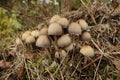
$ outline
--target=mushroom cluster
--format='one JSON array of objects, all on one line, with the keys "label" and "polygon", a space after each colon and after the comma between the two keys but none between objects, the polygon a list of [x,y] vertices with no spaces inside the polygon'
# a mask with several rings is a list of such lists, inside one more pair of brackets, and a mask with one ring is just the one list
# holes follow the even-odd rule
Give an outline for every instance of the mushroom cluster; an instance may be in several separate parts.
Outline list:
[{"label": "mushroom cluster", "polygon": [[[86,30],[88,30],[88,26],[87,22],[83,19],[80,19],[75,22],[69,22],[69,20],[67,18],[59,16],[60,15],[55,15],[50,19],[49,26],[47,27],[43,27],[39,30],[26,31],[22,34],[21,38],[22,40],[20,41],[17,37],[16,42],[16,44],[19,45],[21,44],[21,41],[27,44],[35,44],[36,47],[39,47],[45,49],[54,47],[53,48],[55,49],[54,53],[55,51],[55,57],[57,58],[61,58],[59,57],[63,58],[66,57],[67,53],[76,48],[75,46],[79,44],[79,41],[89,41],[91,40],[91,36],[89,32]],[[83,47],[79,46],[80,50],[80,53],[84,55],[85,56],[91,57],[94,56],[94,51],[92,47],[88,45],[84,45]],[[77,38],[78,40],[76,41],[75,37],[72,36],[76,36],[79,38]]]}]

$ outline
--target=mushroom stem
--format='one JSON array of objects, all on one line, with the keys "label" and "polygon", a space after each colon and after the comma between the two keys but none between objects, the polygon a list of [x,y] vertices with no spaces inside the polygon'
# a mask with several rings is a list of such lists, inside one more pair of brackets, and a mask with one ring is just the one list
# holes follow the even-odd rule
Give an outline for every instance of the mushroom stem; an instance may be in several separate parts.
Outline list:
[{"label": "mushroom stem", "polygon": [[56,44],[57,44],[57,36],[54,36],[54,43],[53,41],[55,49],[56,50],[58,50],[58,48]]},{"label": "mushroom stem", "polygon": [[84,64],[87,64],[88,59],[85,55],[84,58]]},{"label": "mushroom stem", "polygon": [[53,40],[50,36],[49,38],[53,45],[56,51],[57,49],[58,51],[58,48],[56,44],[57,44],[57,36],[53,36]]}]

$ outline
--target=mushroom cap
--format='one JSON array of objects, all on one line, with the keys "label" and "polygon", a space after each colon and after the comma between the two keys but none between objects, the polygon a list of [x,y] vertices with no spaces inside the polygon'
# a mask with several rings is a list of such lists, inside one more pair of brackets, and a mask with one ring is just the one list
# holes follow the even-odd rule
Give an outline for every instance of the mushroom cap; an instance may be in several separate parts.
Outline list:
[{"label": "mushroom cap", "polygon": [[60,55],[58,51],[56,51],[55,54],[55,58],[60,58]]},{"label": "mushroom cap", "polygon": [[30,34],[31,34],[31,31],[26,31],[23,33]]},{"label": "mushroom cap", "polygon": [[85,41],[91,40],[91,36],[89,32],[83,32],[82,35],[82,40]]},{"label": "mushroom cap", "polygon": [[50,42],[47,35],[40,35],[37,40],[36,43],[37,48],[38,47],[47,48],[50,46]]},{"label": "mushroom cap", "polygon": [[27,37],[31,35],[31,31],[27,31],[23,33],[22,36],[22,40],[25,41]]},{"label": "mushroom cap", "polygon": [[85,45],[81,47],[80,52],[82,54],[85,56],[89,57],[93,57],[94,55],[94,51],[92,47],[88,45]]},{"label": "mushroom cap", "polygon": [[71,34],[76,34],[80,35],[81,33],[81,28],[79,24],[74,22],[73,22],[69,25],[68,30],[68,32]]},{"label": "mushroom cap", "polygon": [[60,53],[59,53],[61,58],[64,59],[67,55],[66,51],[65,50],[61,50]]},{"label": "mushroom cap", "polygon": [[70,45],[71,41],[72,43],[70,36],[68,35],[62,35],[57,41],[58,48],[59,47],[65,47],[69,45]]},{"label": "mushroom cap", "polygon": [[66,49],[64,50],[69,51],[73,50],[74,47],[74,43],[72,43],[64,48]]},{"label": "mushroom cap", "polygon": [[67,18],[61,18],[56,22],[59,23],[61,25],[62,25],[63,28],[67,28],[69,24],[69,20],[68,22]]},{"label": "mushroom cap", "polygon": [[40,35],[40,31],[38,30],[33,30],[31,33],[32,36],[37,37]]},{"label": "mushroom cap", "polygon": [[82,19],[79,19],[77,22],[81,27],[82,30],[87,30],[88,29],[88,25],[86,21]]},{"label": "mushroom cap", "polygon": [[50,23],[51,23],[55,22],[61,18],[59,15],[55,15],[50,19]]},{"label": "mushroom cap", "polygon": [[16,44],[17,45],[21,45],[22,43],[21,39],[20,38],[16,38],[15,42]]},{"label": "mushroom cap", "polygon": [[27,37],[25,41],[26,41],[26,43],[30,44],[35,42],[35,37],[31,35],[27,36]]},{"label": "mushroom cap", "polygon": [[47,27],[43,27],[40,31],[40,35],[47,35],[48,33],[48,28]]},{"label": "mushroom cap", "polygon": [[57,23],[51,23],[48,28],[48,35],[61,35],[63,32],[61,25]]}]

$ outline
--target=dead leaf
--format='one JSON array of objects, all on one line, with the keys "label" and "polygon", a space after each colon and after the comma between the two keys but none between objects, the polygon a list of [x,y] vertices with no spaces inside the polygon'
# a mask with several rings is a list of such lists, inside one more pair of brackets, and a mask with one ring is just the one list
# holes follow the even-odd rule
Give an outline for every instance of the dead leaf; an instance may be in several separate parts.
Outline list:
[{"label": "dead leaf", "polygon": [[21,66],[20,67],[18,71],[18,75],[17,76],[18,80],[21,80],[24,70],[24,66],[23,65]]},{"label": "dead leaf", "polygon": [[120,70],[120,60],[114,60],[113,63],[118,70]]},{"label": "dead leaf", "polygon": [[25,58],[28,59],[32,59],[32,60],[36,58],[36,55],[35,54],[31,54],[27,53],[29,54],[24,54]]},{"label": "dead leaf", "polygon": [[7,69],[11,67],[11,63],[3,60],[0,60],[0,68],[5,69]]}]

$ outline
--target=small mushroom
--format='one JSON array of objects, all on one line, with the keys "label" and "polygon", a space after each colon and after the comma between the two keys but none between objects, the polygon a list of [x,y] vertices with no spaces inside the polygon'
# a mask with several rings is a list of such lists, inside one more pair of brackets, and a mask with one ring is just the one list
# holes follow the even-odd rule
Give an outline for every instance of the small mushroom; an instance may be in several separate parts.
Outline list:
[{"label": "small mushroom", "polygon": [[28,35],[29,37],[31,35],[31,31],[27,31],[23,33],[22,36],[22,40],[25,41]]},{"label": "small mushroom", "polygon": [[81,27],[82,30],[87,30],[88,29],[88,25],[86,21],[82,19],[79,19],[77,22]]},{"label": "small mushroom", "polygon": [[47,27],[43,27],[40,31],[40,35],[47,35],[48,33],[48,28]]},{"label": "small mushroom", "polygon": [[69,24],[69,20],[68,22],[67,18],[61,18],[56,22],[59,23],[61,25],[62,25],[63,28],[67,28]]},{"label": "small mushroom", "polygon": [[59,53],[61,58],[64,59],[67,55],[66,51],[65,50],[61,50],[60,53]]},{"label": "small mushroom", "polygon": [[61,17],[59,15],[55,15],[51,18],[50,23],[58,22],[56,21],[59,20]]},{"label": "small mushroom", "polygon": [[56,51],[55,54],[55,58],[58,58],[59,60],[60,56],[60,55],[58,51]]},{"label": "small mushroom", "polygon": [[70,51],[74,49],[74,43],[71,43],[71,44],[67,46],[64,48],[66,51]]},{"label": "small mushroom", "polygon": [[36,43],[37,48],[38,47],[47,48],[50,46],[50,42],[47,35],[40,35],[37,40]]},{"label": "small mushroom", "polygon": [[82,54],[85,56],[89,57],[93,57],[94,55],[94,51],[92,47],[88,45],[85,45],[81,47],[80,52]]},{"label": "small mushroom", "polygon": [[51,65],[49,66],[52,67],[57,67],[58,65],[56,61],[53,61]]},{"label": "small mushroom", "polygon": [[33,30],[31,33],[32,36],[37,37],[40,35],[40,31],[38,30]]},{"label": "small mushroom", "polygon": [[71,38],[67,33],[66,35],[62,35],[57,41],[58,48],[59,47],[65,47],[71,44],[72,40],[71,42]]},{"label": "small mushroom", "polygon": [[82,35],[82,39],[83,41],[87,41],[91,40],[91,36],[89,32],[83,32]]},{"label": "small mushroom", "polygon": [[57,23],[51,23],[48,28],[48,35],[61,35],[63,33],[61,25]]},{"label": "small mushroom", "polygon": [[27,44],[31,44],[35,42],[35,37],[31,35],[27,36],[27,37],[25,41]]},{"label": "small mushroom", "polygon": [[22,42],[20,38],[16,38],[15,42],[17,46],[18,46],[22,44]]},{"label": "small mushroom", "polygon": [[79,24],[74,22],[73,22],[69,25],[68,30],[69,34],[73,34],[80,35],[81,33],[81,28]]}]

